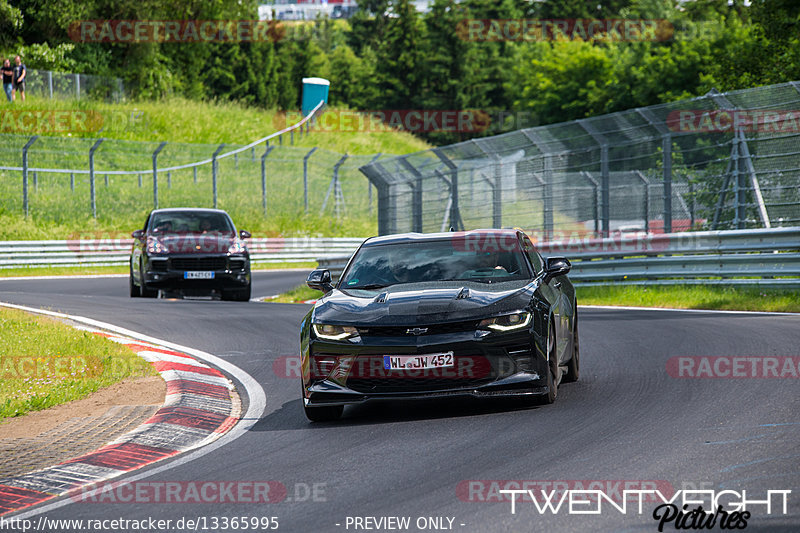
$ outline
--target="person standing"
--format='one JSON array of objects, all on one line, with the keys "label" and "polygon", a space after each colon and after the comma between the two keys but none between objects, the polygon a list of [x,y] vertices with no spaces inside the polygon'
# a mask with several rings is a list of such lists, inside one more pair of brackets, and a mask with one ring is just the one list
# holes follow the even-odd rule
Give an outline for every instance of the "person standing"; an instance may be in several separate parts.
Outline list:
[{"label": "person standing", "polygon": [[21,100],[25,102],[25,90],[27,69],[21,61],[21,58],[18,54],[15,58],[15,66],[13,67],[12,84],[12,101],[14,101],[16,91],[20,91]]},{"label": "person standing", "polygon": [[6,58],[3,63],[2,70],[3,85],[4,91],[9,102],[12,102],[13,78],[13,70],[10,63],[10,60]]}]

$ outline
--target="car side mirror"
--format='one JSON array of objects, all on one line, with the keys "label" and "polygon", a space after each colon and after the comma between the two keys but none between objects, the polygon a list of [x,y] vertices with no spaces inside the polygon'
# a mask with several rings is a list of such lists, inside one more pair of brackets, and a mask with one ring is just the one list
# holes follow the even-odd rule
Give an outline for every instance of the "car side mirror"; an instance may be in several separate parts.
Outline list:
[{"label": "car side mirror", "polygon": [[333,288],[331,274],[328,269],[314,269],[308,276],[306,282],[311,289],[322,291],[324,293],[330,292]]},{"label": "car side mirror", "polygon": [[245,239],[251,238],[251,236],[252,236],[250,232],[246,230],[240,230],[239,233],[240,238]]},{"label": "car side mirror", "polygon": [[545,260],[545,277],[544,281],[546,282],[555,277],[567,274],[571,269],[571,263],[567,258],[558,256],[559,257],[550,257]]},{"label": "car side mirror", "polygon": [[145,235],[145,231],[143,229],[139,229],[132,232],[131,235],[134,239],[141,240],[143,239]]}]

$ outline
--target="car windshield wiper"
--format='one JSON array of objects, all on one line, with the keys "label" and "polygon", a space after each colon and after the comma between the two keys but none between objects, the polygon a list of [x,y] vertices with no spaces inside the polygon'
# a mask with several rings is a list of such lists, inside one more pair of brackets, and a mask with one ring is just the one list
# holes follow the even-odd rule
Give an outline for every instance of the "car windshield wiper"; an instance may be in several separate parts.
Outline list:
[{"label": "car windshield wiper", "polygon": [[344,288],[351,289],[363,289],[367,290],[384,288],[389,286],[393,284],[384,284],[377,283],[373,284],[369,284],[353,286],[348,286]]}]

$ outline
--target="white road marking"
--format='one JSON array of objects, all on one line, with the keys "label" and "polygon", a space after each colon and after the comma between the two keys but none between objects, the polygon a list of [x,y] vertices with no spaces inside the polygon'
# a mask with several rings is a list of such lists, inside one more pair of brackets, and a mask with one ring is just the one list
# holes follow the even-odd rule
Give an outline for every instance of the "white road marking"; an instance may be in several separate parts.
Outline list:
[{"label": "white road marking", "polygon": [[[124,479],[128,481],[138,481],[188,463],[224,446],[245,435],[260,419],[266,407],[266,395],[260,384],[251,376],[242,369],[223,359],[203,351],[159,339],[107,323],[84,317],[55,312],[2,302],[0,306],[66,319],[96,327],[102,329],[190,354],[213,365],[240,382],[246,391],[249,402],[247,411],[242,414],[240,419],[230,431],[208,445],[178,456],[162,465]],[[33,517],[74,503],[70,497],[62,497],[62,499],[13,516],[21,519]]]}]

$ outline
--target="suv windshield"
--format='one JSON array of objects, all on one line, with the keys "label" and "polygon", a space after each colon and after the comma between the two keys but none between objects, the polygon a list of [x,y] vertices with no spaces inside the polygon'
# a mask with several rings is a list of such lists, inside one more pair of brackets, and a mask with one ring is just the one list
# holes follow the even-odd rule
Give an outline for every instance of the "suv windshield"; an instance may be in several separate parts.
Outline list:
[{"label": "suv windshield", "polygon": [[153,214],[148,233],[155,234],[211,233],[220,234],[234,234],[234,228],[229,218],[222,213],[194,212],[163,212]]},{"label": "suv windshield", "polygon": [[500,248],[478,250],[485,247],[473,247],[463,238],[455,238],[446,240],[406,242],[361,247],[338,286],[342,288],[377,288],[396,284],[435,281],[473,281],[490,283],[530,279],[532,275],[518,242],[514,240],[513,244],[506,243]]}]

